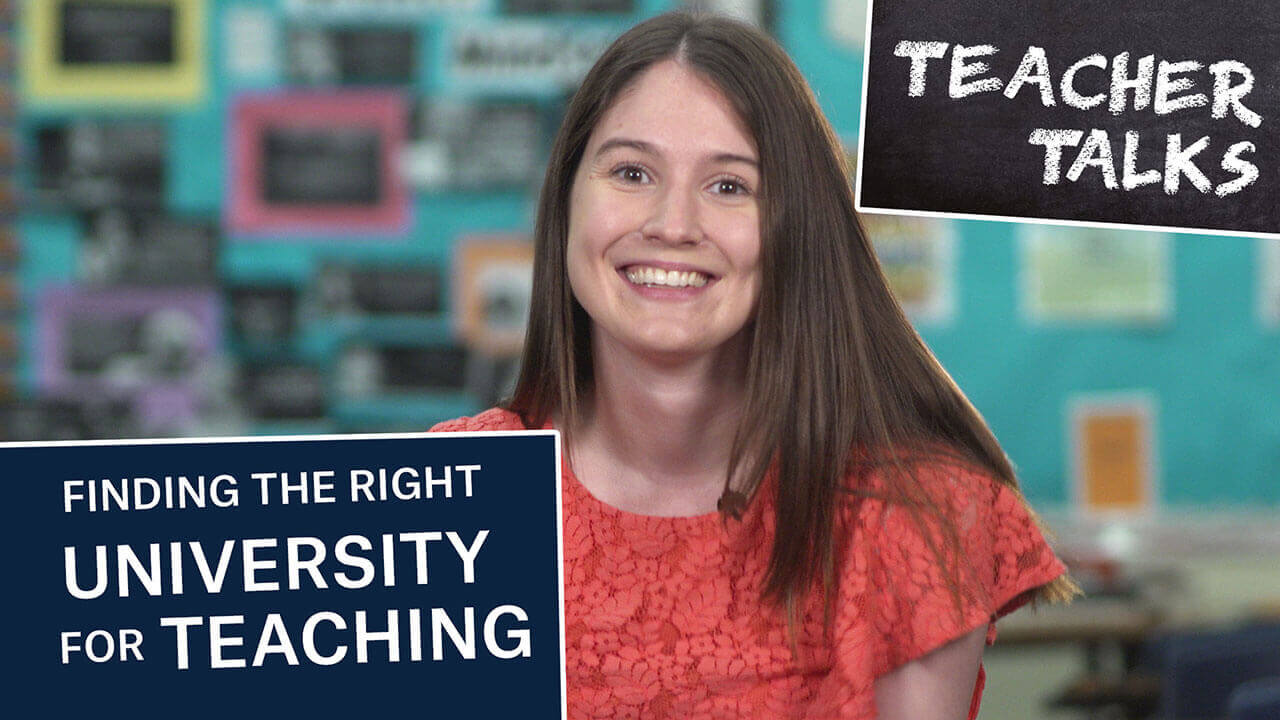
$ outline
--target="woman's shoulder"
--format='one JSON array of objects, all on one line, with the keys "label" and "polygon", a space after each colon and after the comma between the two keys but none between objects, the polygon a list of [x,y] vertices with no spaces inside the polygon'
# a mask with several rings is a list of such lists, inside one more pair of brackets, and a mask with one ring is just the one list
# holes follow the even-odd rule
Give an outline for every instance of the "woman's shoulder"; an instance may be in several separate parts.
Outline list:
[{"label": "woman's shoulder", "polygon": [[441,422],[430,428],[430,432],[466,432],[523,430],[527,429],[518,414],[504,408],[494,407],[473,416],[466,416]]},{"label": "woman's shoulder", "polygon": [[905,454],[868,461],[855,455],[853,470],[846,477],[845,490],[855,497],[864,497],[882,501],[885,506],[924,503],[930,505],[962,505],[976,500],[991,503],[1004,493],[1018,497],[1016,486],[997,477],[995,473],[977,462],[948,451]]}]

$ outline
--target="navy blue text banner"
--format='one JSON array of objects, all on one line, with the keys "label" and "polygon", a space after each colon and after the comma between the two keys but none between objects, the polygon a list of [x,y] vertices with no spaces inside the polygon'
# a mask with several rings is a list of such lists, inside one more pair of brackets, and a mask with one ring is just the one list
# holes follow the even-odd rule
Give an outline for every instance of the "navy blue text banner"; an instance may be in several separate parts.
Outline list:
[{"label": "navy blue text banner", "polygon": [[5,586],[10,623],[5,655],[6,707],[22,716],[88,716],[108,709],[136,717],[363,717],[367,716],[563,718],[564,685],[559,436],[550,430],[522,433],[432,434],[0,445],[4,481],[3,524],[10,561]]}]

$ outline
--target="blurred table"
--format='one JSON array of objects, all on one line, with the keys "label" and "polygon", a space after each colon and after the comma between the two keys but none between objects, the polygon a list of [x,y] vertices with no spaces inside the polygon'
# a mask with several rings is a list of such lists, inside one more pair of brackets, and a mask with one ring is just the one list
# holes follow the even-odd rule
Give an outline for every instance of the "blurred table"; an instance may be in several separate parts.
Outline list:
[{"label": "blurred table", "polygon": [[1067,606],[1044,605],[1016,613],[999,622],[997,647],[1013,649],[1030,646],[1061,645],[1078,646],[1082,651],[1083,674],[1058,692],[1050,701],[1051,706],[1101,712],[1107,709],[1119,709],[1127,718],[1144,718],[1153,712],[1159,700],[1159,679],[1138,669],[1143,649],[1147,641],[1164,624],[1164,611],[1150,603],[1130,597],[1087,597]]}]

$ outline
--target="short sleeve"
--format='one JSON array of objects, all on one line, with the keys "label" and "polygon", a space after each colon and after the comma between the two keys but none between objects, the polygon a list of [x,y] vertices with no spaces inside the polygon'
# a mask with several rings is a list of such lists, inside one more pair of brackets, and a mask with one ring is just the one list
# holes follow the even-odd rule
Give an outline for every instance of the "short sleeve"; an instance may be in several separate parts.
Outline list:
[{"label": "short sleeve", "polygon": [[473,416],[456,418],[438,423],[430,428],[429,432],[466,432],[522,430],[526,429],[520,418],[516,413],[500,408],[492,408]]},{"label": "short sleeve", "polygon": [[[870,641],[876,647],[875,677],[920,657],[977,628],[987,627],[987,644],[995,641],[994,621],[1029,600],[1033,591],[1065,572],[1017,491],[982,474],[952,466],[930,466],[916,471],[934,503],[952,523],[959,546],[948,542],[936,515],[920,510],[918,519],[906,506],[875,500],[864,501],[857,515],[852,553],[866,571],[862,605],[863,620],[872,626]],[[939,551],[950,565],[940,564]]]}]

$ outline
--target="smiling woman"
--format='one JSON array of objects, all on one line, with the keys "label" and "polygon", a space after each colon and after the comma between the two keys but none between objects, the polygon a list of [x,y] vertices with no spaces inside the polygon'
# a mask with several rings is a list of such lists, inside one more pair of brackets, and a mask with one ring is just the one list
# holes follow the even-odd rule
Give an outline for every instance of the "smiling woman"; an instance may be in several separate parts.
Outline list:
[{"label": "smiling woman", "polygon": [[753,140],[727,99],[697,72],[671,59],[654,65],[625,90],[598,123],[587,144],[570,195],[567,266],[572,293],[593,321],[593,356],[597,362],[614,353],[660,356],[677,363],[704,362],[723,367],[723,355],[743,355],[741,340],[759,295],[759,209],[753,189],[758,186],[758,163]]},{"label": "smiling woman", "polygon": [[998,617],[1033,599],[1066,600],[1075,590],[1021,497],[1011,466],[983,421],[913,330],[891,294],[856,215],[840,147],[802,76],[776,43],[748,26],[720,18],[670,14],[639,24],[606,49],[572,99],[551,153],[535,231],[534,295],[521,375],[507,407],[440,425],[437,431],[559,427],[568,447],[563,498],[566,655],[570,717],[945,719],[976,715],[982,688],[981,653]]}]

